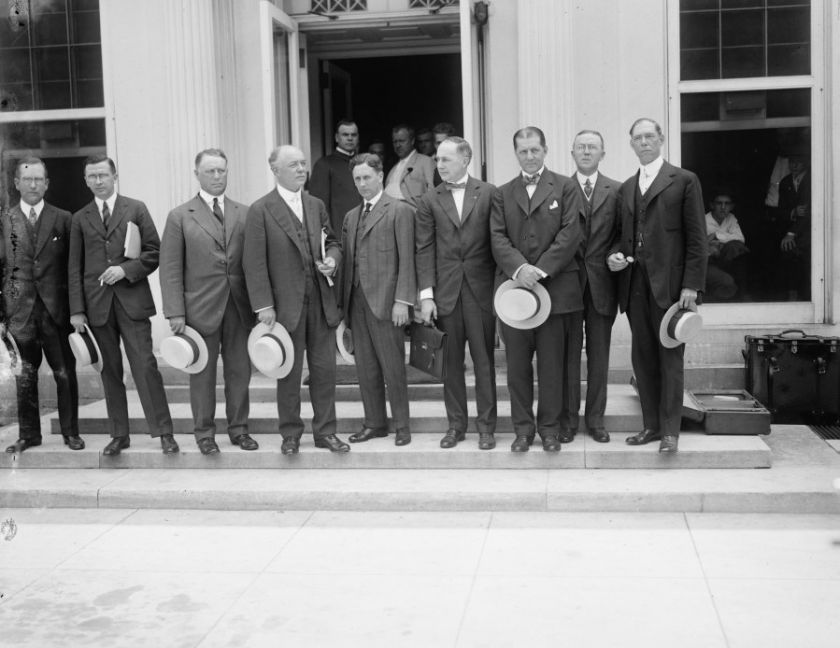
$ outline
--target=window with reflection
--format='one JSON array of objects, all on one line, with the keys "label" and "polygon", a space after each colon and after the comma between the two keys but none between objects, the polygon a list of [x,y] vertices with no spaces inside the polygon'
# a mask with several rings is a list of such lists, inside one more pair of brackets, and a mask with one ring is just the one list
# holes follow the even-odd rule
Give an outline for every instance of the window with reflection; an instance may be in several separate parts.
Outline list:
[{"label": "window with reflection", "polygon": [[[697,173],[703,187],[710,252],[705,302],[811,301],[812,222],[811,188],[812,132],[810,2],[798,0],[680,0],[680,72],[681,82],[681,165]],[[739,89],[712,91],[721,79],[749,79],[749,88],[764,85],[764,89]],[[772,77],[788,77],[779,83]],[[789,80],[801,75],[801,82]]]}]

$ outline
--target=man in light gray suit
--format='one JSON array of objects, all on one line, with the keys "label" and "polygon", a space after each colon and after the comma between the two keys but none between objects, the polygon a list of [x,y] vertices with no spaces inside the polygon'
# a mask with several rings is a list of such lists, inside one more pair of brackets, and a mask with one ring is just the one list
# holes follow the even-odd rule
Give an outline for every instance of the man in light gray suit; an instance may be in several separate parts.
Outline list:
[{"label": "man in light gray suit", "polygon": [[195,161],[195,174],[200,186],[198,195],[172,210],[168,216],[161,243],[160,274],[164,311],[173,333],[181,334],[187,324],[200,333],[208,346],[208,364],[202,371],[190,376],[190,398],[197,444],[203,455],[215,454],[220,451],[215,441],[216,372],[220,345],[223,362],[228,436],[232,443],[245,450],[257,450],[258,444],[248,433],[250,361],[247,349],[247,339],[254,320],[248,297],[242,263],[247,207],[226,197],[227,173],[227,157],[220,149],[207,149],[197,154]]},{"label": "man in light gray suit", "polygon": [[342,247],[344,251],[343,288],[344,321],[352,331],[360,387],[365,414],[363,429],[349,437],[350,442],[360,442],[388,435],[385,395],[387,385],[396,432],[395,444],[399,446],[410,444],[409,411],[405,366],[404,327],[409,322],[409,307],[413,304],[416,291],[414,255],[414,211],[407,204],[384,193],[382,162],[378,155],[366,153],[355,156],[351,162],[352,174],[363,203],[347,213],[343,224]]}]

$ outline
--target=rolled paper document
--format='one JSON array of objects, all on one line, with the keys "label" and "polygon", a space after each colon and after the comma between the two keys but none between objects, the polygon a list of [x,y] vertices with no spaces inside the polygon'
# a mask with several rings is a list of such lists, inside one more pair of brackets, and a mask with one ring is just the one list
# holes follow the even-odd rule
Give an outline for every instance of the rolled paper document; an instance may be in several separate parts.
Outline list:
[{"label": "rolled paper document", "polygon": [[[322,227],[320,241],[321,239],[321,259],[324,263],[326,259],[325,243],[327,236],[326,231]],[[326,277],[327,282],[330,287],[334,286],[334,280],[330,277]]]},{"label": "rolled paper document", "polygon": [[631,264],[635,261],[634,257],[630,256],[629,255],[626,259],[627,263]]}]

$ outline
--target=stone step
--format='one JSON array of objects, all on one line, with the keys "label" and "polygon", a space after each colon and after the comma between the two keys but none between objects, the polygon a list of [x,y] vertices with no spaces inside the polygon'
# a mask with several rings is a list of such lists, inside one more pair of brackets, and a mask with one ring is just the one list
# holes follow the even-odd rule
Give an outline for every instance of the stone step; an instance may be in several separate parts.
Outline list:
[{"label": "stone step", "polygon": [[[106,439],[87,438],[87,448],[81,451],[69,451],[57,439],[49,439],[41,446],[27,450],[19,455],[0,454],[0,468],[41,468],[270,469],[587,469],[610,468],[637,469],[667,469],[770,468],[772,460],[770,449],[759,436],[710,436],[687,432],[680,437],[680,452],[674,455],[658,454],[658,442],[640,447],[628,446],[624,441],[628,433],[615,433],[610,443],[600,444],[582,434],[556,454],[544,452],[537,441],[528,453],[513,453],[509,450],[513,434],[497,434],[497,447],[492,450],[478,450],[476,435],[471,435],[454,449],[440,449],[438,435],[415,435],[410,446],[396,447],[392,436],[352,445],[349,453],[341,454],[315,448],[310,436],[303,438],[299,455],[285,456],[280,453],[280,437],[259,437],[260,450],[247,452],[231,445],[225,436],[217,435],[221,453],[203,457],[190,435],[180,435],[178,439],[181,451],[174,455],[163,455],[158,441],[147,436],[133,435],[130,447],[115,458],[101,455]],[[0,441],[4,446],[13,441],[15,436],[6,434]]]}]

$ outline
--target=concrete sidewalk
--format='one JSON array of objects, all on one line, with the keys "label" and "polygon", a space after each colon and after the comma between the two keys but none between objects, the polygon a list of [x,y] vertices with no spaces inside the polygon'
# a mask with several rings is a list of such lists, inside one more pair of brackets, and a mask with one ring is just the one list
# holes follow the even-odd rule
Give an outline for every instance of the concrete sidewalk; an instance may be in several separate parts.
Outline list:
[{"label": "concrete sidewalk", "polygon": [[0,610],[3,644],[19,648],[68,646],[161,647],[308,646],[511,648],[574,647],[716,648],[835,647],[840,633],[840,516],[691,514],[450,513],[260,512],[0,509],[0,520],[15,520],[17,535],[0,542]]}]

